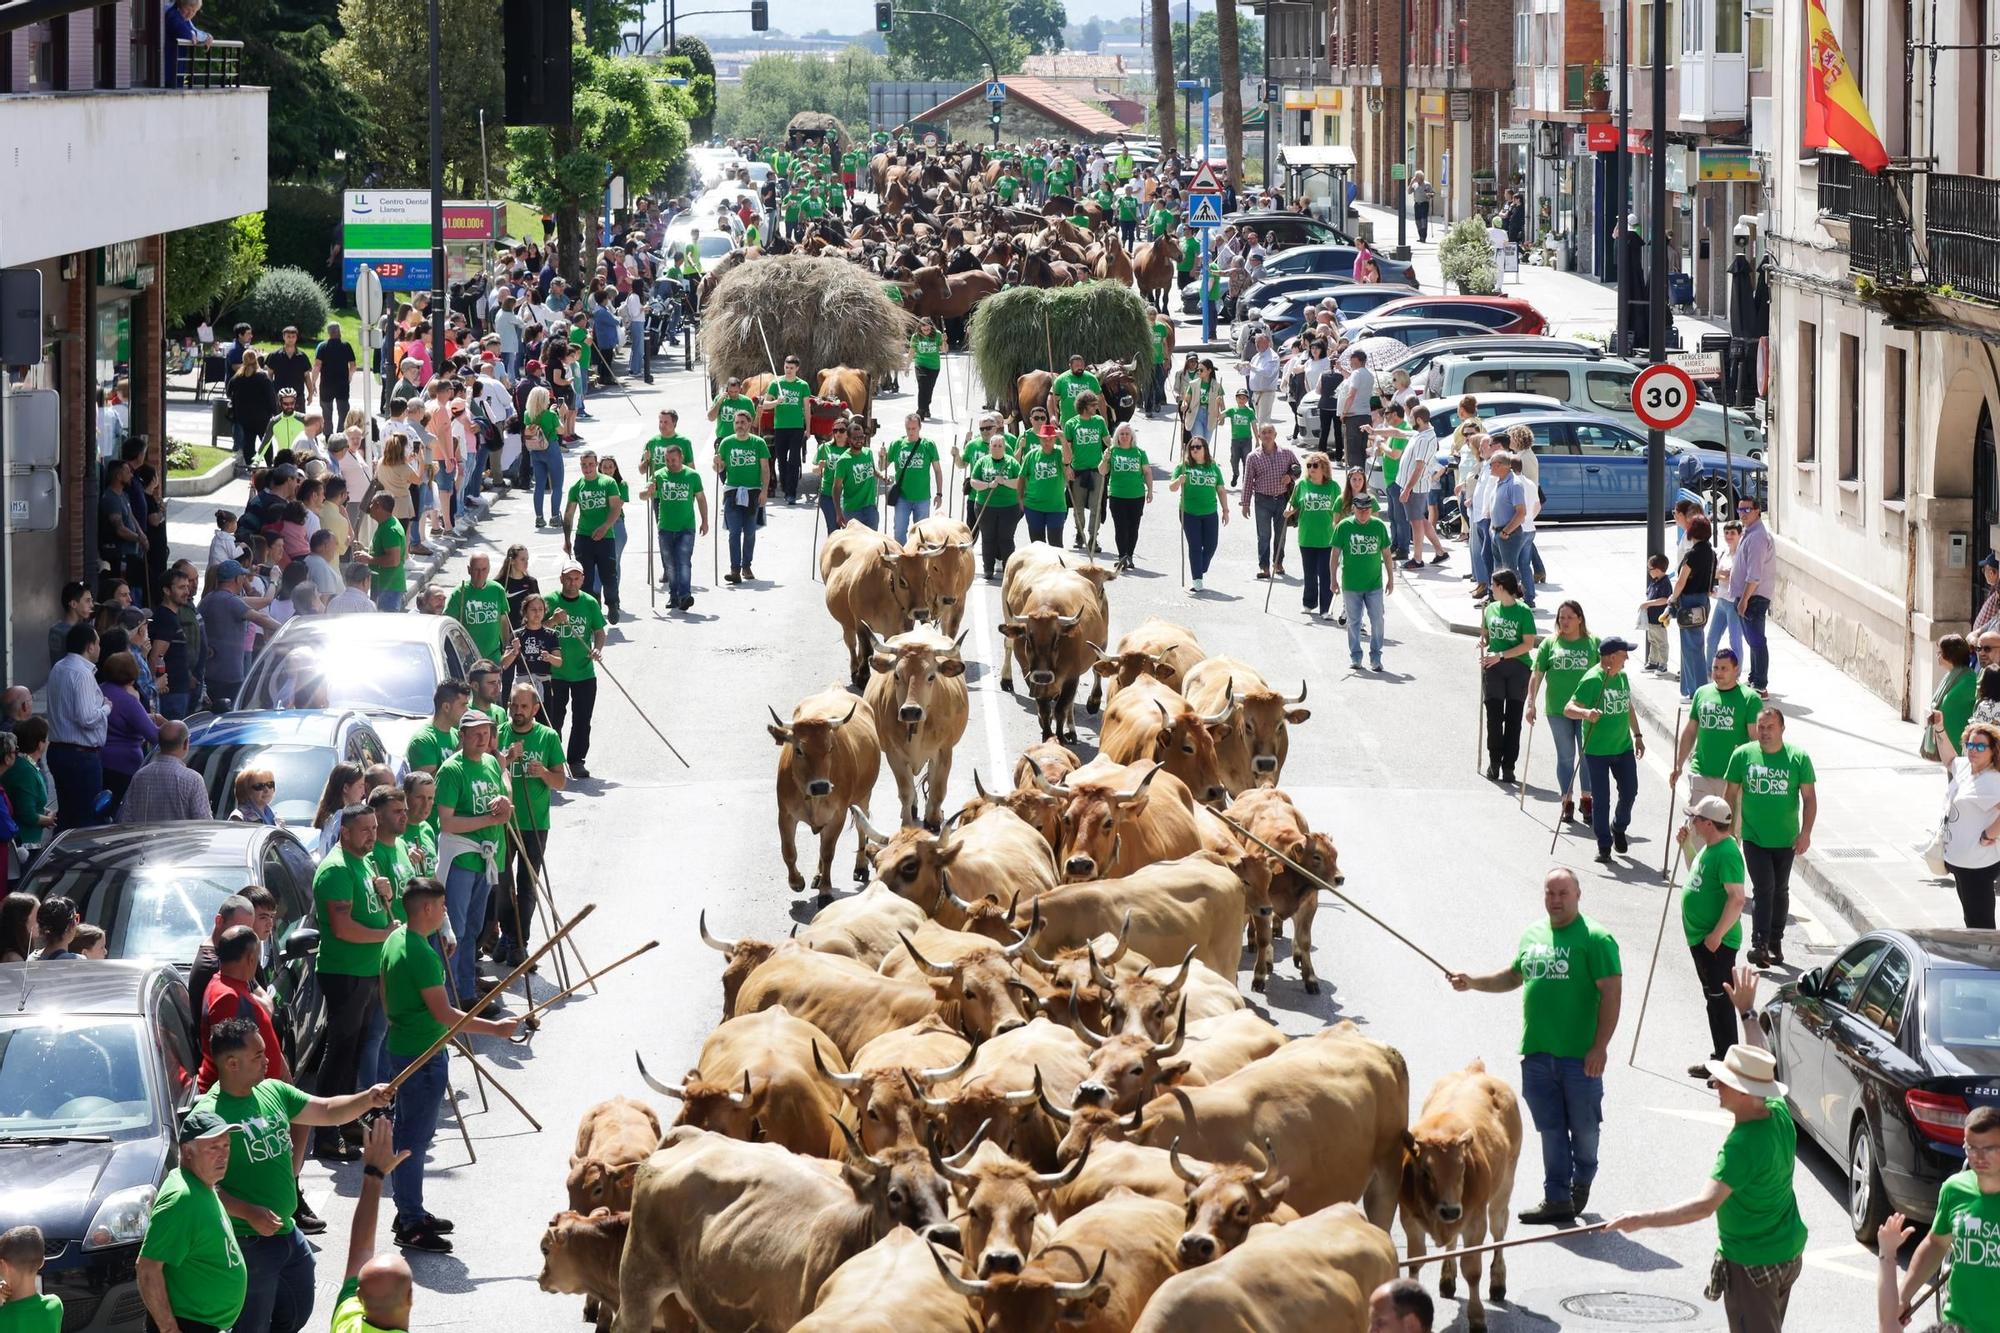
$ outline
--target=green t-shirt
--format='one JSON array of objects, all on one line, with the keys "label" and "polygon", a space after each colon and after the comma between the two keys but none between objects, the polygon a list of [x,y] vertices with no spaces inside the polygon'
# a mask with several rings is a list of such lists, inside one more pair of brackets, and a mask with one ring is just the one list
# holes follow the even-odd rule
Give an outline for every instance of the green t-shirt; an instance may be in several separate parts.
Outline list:
[{"label": "green t-shirt", "polygon": [[504,649],[508,602],[505,590],[490,580],[482,586],[476,588],[468,582],[457,586],[447,604],[445,615],[460,622],[484,658],[497,663]]},{"label": "green t-shirt", "polygon": [[351,976],[374,976],[378,967],[380,942],[360,943],[338,939],[332,928],[329,904],[346,901],[352,905],[352,919],[361,926],[384,931],[394,924],[386,904],[382,902],[372,881],[377,871],[369,859],[352,857],[337,845],[316,869],[313,882],[316,924],[321,936],[316,967],[321,973]]},{"label": "green t-shirt", "polygon": [[761,463],[771,457],[767,444],[761,437],[753,435],[738,437],[732,434],[718,441],[717,450],[724,463],[723,485],[730,488],[760,488],[763,484]]},{"label": "green t-shirt", "polygon": [[1816,781],[1812,759],[1803,751],[1787,743],[1774,753],[1766,753],[1759,742],[1751,741],[1738,746],[1729,757],[1724,777],[1741,788],[1742,839],[1763,848],[1789,849],[1799,836],[1801,788]]},{"label": "green t-shirt", "polygon": [[416,874],[416,869],[407,852],[404,838],[379,839],[369,855],[376,873],[389,880],[392,894],[389,906],[392,917],[399,922],[406,920],[406,912],[403,900],[403,890]]},{"label": "green t-shirt", "polygon": [[434,771],[448,756],[457,751],[458,745],[455,731],[438,727],[434,722],[428,722],[414,734],[406,749],[406,763],[411,768],[420,768]]},{"label": "green t-shirt", "polygon": [[1960,671],[1938,703],[1945,732],[1955,747],[1961,745],[1964,732],[1976,704],[1979,672],[1971,669]]},{"label": "green t-shirt", "polygon": [[1012,204],[1020,187],[1020,183],[1014,176],[1004,175],[995,180],[994,192],[1000,204]]},{"label": "green t-shirt", "polygon": [[1176,225],[1176,217],[1172,211],[1160,205],[1156,205],[1148,218],[1150,235],[1156,239],[1166,237],[1172,233]]},{"label": "green t-shirt", "polygon": [[[489,753],[473,760],[462,752],[447,759],[438,771],[436,783],[436,809],[463,817],[489,815],[494,800],[506,794],[502,768],[497,758]],[[497,848],[506,834],[503,825],[490,825],[461,836]],[[466,851],[455,858],[451,867],[476,871],[482,868],[481,857]]]},{"label": "green t-shirt", "polygon": [[797,195],[792,195],[787,198],[783,211],[784,220],[789,224],[795,224],[799,219],[802,212]]},{"label": "green t-shirt", "polygon": [[654,436],[645,444],[642,460],[642,467],[648,474],[666,468],[665,452],[668,445],[678,445],[681,449],[684,466],[692,467],[695,462],[691,441],[679,434],[669,436]]},{"label": "green t-shirt", "polygon": [[1051,391],[1057,402],[1061,419],[1065,424],[1077,414],[1076,402],[1084,392],[1091,392],[1102,396],[1102,384],[1094,374],[1087,370],[1076,374],[1065,370],[1054,378]]},{"label": "green t-shirt", "polygon": [[889,471],[899,479],[900,494],[906,501],[921,502],[931,499],[932,471],[940,459],[936,444],[926,439],[911,441],[905,438],[887,445]]},{"label": "green t-shirt", "polygon": [[757,418],[757,404],[746,395],[737,394],[723,397],[718,400],[716,424],[718,442],[734,433],[735,427],[734,413],[740,410],[751,413],[753,429]]},{"label": "green t-shirt", "polygon": [[557,770],[565,763],[565,750],[559,735],[552,727],[536,722],[527,733],[516,731],[509,725],[500,730],[499,743],[503,752],[516,744],[522,745],[522,756],[508,765],[516,804],[515,821],[519,828],[526,830],[547,830],[550,826],[550,796],[546,780],[528,775],[527,766],[530,760],[539,759],[546,769]]},{"label": "green t-shirt", "polygon": [[[269,1209],[279,1218],[278,1234],[289,1234],[299,1199],[292,1165],[291,1122],[310,1102],[310,1096],[287,1082],[267,1077],[252,1087],[246,1097],[228,1097],[219,1083],[198,1099],[196,1105],[213,1111],[225,1120],[244,1129],[230,1136],[229,1166],[219,1187],[237,1200]],[[238,1240],[255,1238],[258,1233],[247,1221],[231,1219]]]},{"label": "green t-shirt", "polygon": [[610,522],[610,500],[620,495],[618,481],[600,473],[594,477],[580,478],[571,484],[567,500],[577,511],[575,529],[577,535],[595,536],[596,530]]},{"label": "green t-shirt", "polygon": [[1607,676],[1601,664],[1590,668],[1577,683],[1571,700],[1582,708],[1597,710],[1602,714],[1596,722],[1584,721],[1584,754],[1616,756],[1633,748],[1630,720],[1631,692],[1629,681],[1623,671]]},{"label": "green t-shirt", "polygon": [[993,483],[987,490],[975,492],[975,504],[999,510],[1013,509],[1021,502],[1018,493],[1013,486],[1005,484],[1020,476],[1020,464],[1010,457],[993,458],[990,454],[973,458],[969,466],[969,475],[976,480]]},{"label": "green t-shirt", "polygon": [[1136,222],[1138,217],[1139,203],[1136,197],[1128,194],[1122,194],[1117,198],[1116,213],[1120,222]]},{"label": "green t-shirt", "polygon": [[870,450],[863,448],[850,451],[835,463],[840,483],[839,503],[843,511],[851,512],[874,508],[877,503],[878,476],[875,461]]},{"label": "green t-shirt", "polygon": [[1523,603],[1504,605],[1496,599],[1487,605],[1482,616],[1488,651],[1495,654],[1503,653],[1523,643],[1527,637],[1536,633],[1533,611]]},{"label": "green t-shirt", "polygon": [[[429,822],[411,824],[398,843],[412,867],[415,874],[433,876],[437,875],[436,831]],[[431,818],[435,817],[434,807]]]},{"label": "green t-shirt", "polygon": [[431,944],[405,925],[395,930],[381,947],[381,995],[387,1022],[387,1047],[392,1055],[411,1057],[419,1055],[448,1030],[432,1014],[422,995],[426,989],[445,987],[444,964]]},{"label": "green t-shirt", "polygon": [[695,497],[704,491],[700,476],[694,468],[685,466],[677,470],[661,469],[653,473],[653,481],[658,531],[665,532],[692,531],[697,527]]},{"label": "green t-shirt", "polygon": [[1171,326],[1163,320],[1156,319],[1151,326],[1153,345],[1153,358],[1155,366],[1159,368],[1158,373],[1164,375],[1166,371],[1168,340],[1171,334]]},{"label": "green t-shirt", "polygon": [[[216,1192],[183,1167],[170,1172],[156,1194],[139,1257],[162,1263],[171,1307],[176,1318],[230,1329],[243,1309],[247,1290],[247,1269],[238,1241]],[[289,1176],[289,1142],[285,1157]]]},{"label": "green t-shirt", "polygon": [[806,401],[812,394],[811,386],[804,380],[794,377],[786,377],[772,381],[765,390],[765,397],[773,402],[773,429],[805,428],[806,423]]},{"label": "green t-shirt", "polygon": [[1067,419],[1063,431],[1070,444],[1072,467],[1078,472],[1095,470],[1099,466],[1110,435],[1110,424],[1101,417],[1077,417]]},{"label": "green t-shirt", "polygon": [[1797,1137],[1794,1123],[1783,1098],[1767,1098],[1768,1117],[1739,1123],[1731,1129],[1718,1154],[1712,1177],[1732,1190],[1716,1213],[1720,1252],[1725,1259],[1743,1266],[1781,1265],[1800,1258],[1807,1240],[1807,1229],[1797,1206],[1793,1183]]},{"label": "green t-shirt", "polygon": [[1184,462],[1176,466],[1173,476],[1182,480],[1181,513],[1192,515],[1211,515],[1217,512],[1217,495],[1222,483],[1222,472],[1215,463],[1191,464]]},{"label": "green t-shirt", "polygon": [[1030,155],[1027,161],[1028,176],[1031,181],[1041,181],[1046,175],[1048,170],[1046,161],[1038,155]]},{"label": "green t-shirt", "polygon": [[568,341],[579,350],[578,371],[588,371],[591,362],[592,350],[588,329],[580,323],[572,327],[568,335]]},{"label": "green t-shirt", "polygon": [[596,633],[607,625],[599,601],[588,593],[579,592],[573,600],[559,593],[549,599],[551,614],[559,610],[568,614],[564,623],[554,628],[562,647],[562,660],[551,668],[551,678],[570,682],[595,679],[595,666],[590,656]]},{"label": "green t-shirt", "polygon": [[940,368],[943,345],[942,333],[934,331],[930,334],[914,333],[910,339],[914,367],[935,370]]},{"label": "green t-shirt", "polygon": [[60,1298],[52,1295],[38,1295],[8,1301],[0,1306],[0,1333],[61,1333],[64,1305]]},{"label": "green t-shirt", "polygon": [[1376,591],[1384,586],[1384,555],[1390,550],[1391,536],[1388,526],[1378,518],[1358,519],[1349,517],[1341,520],[1332,530],[1333,543],[1340,553],[1340,577],[1342,590],[1358,592]]},{"label": "green t-shirt", "polygon": [[1710,682],[1698,688],[1693,697],[1691,715],[1697,726],[1697,735],[1691,755],[1691,771],[1698,776],[1723,778],[1733,752],[1750,740],[1750,727],[1763,705],[1758,695],[1741,683],[1726,693]]},{"label": "green t-shirt", "polygon": [[1099,209],[1101,214],[1110,215],[1114,210],[1116,203],[1116,198],[1110,189],[1100,187],[1092,196],[1092,201]]},{"label": "green t-shirt", "polygon": [[[1727,902],[1726,884],[1747,884],[1747,870],[1741,847],[1733,837],[1724,837],[1696,853],[1683,890],[1681,906],[1685,938],[1690,946],[1700,946],[1721,918]],[[1741,943],[1742,927],[1740,917],[1721,938],[1721,947],[1734,948]]]},{"label": "green t-shirt", "polygon": [[401,522],[393,517],[387,517],[378,524],[371,543],[371,555],[378,557],[394,552],[397,558],[390,565],[372,567],[372,586],[375,591],[405,592],[407,588],[405,565],[407,554],[407,539]]},{"label": "green t-shirt", "polygon": [[1226,407],[1221,414],[1228,421],[1232,440],[1249,440],[1253,434],[1256,415],[1253,407],[1246,405]]},{"label": "green t-shirt", "polygon": [[1584,674],[1598,663],[1598,639],[1587,635],[1574,640],[1564,640],[1554,635],[1539,639],[1533,659],[1533,670],[1545,677],[1544,709],[1547,716],[1559,719]]},{"label": "green t-shirt", "polygon": [[1962,1326],[1969,1333],[1991,1333],[2000,1328],[2000,1193],[1983,1194],[1974,1173],[1969,1168],[1948,1178],[1940,1187],[1931,1234],[1951,1236],[1950,1271],[1943,1306],[1945,1322]]},{"label": "green t-shirt", "polygon": [[[1314,482],[1302,479],[1294,487],[1290,503],[1297,511],[1297,536],[1300,549],[1329,549],[1336,543],[1335,514],[1340,488],[1332,482]],[[1355,590],[1365,590],[1367,584],[1361,584]],[[1379,561],[1377,561],[1378,585],[1379,581]]]},{"label": "green t-shirt", "polygon": [[1395,430],[1386,436],[1386,442],[1383,447],[1382,464],[1385,487],[1395,487],[1398,483],[1401,458],[1411,438],[1411,432],[1404,430]]},{"label": "green t-shirt", "polygon": [[0,790],[4,790],[19,830],[18,841],[25,846],[38,846],[49,832],[38,823],[47,808],[47,786],[36,763],[17,760],[0,775]]},{"label": "green t-shirt", "polygon": [[1109,474],[1106,491],[1110,498],[1135,499],[1144,497],[1150,463],[1144,450],[1136,446],[1113,445],[1108,452]]},{"label": "green t-shirt", "polygon": [[560,416],[552,409],[537,416],[524,418],[524,431],[539,431],[541,438],[553,447],[562,435]]},{"label": "green t-shirt", "polygon": [[1522,1055],[1547,1054],[1562,1058],[1584,1058],[1595,1040],[1601,1000],[1598,981],[1622,974],[1618,944],[1610,933],[1581,915],[1559,931],[1545,919],[1526,930],[1521,938],[1512,967],[1522,978],[1523,1006]]},{"label": "green t-shirt", "polygon": [[1062,513],[1068,509],[1067,494],[1062,456],[1058,450],[1036,449],[1025,456],[1021,465],[1021,475],[1025,478],[1024,497],[1026,509],[1042,513]]}]

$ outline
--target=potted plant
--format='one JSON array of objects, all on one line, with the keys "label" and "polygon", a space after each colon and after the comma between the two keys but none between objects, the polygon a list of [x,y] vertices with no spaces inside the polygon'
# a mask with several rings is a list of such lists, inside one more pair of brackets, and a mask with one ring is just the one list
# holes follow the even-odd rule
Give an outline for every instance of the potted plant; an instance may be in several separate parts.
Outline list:
[{"label": "potted plant", "polygon": [[1603,65],[1599,64],[1593,67],[1589,76],[1587,88],[1587,105],[1589,109],[1599,111],[1608,110],[1610,101],[1610,87],[1608,75]]},{"label": "potted plant", "polygon": [[1495,251],[1483,220],[1476,216],[1466,218],[1454,225],[1439,246],[1439,262],[1443,279],[1465,295],[1489,295],[1498,292],[1498,266]]}]

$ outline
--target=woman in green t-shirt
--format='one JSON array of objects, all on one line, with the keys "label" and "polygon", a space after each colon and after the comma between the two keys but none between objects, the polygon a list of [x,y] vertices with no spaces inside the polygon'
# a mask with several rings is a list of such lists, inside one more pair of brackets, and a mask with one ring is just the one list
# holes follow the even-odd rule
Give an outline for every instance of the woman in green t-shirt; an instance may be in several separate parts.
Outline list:
[{"label": "woman in green t-shirt", "polygon": [[1028,533],[1030,542],[1044,542],[1060,547],[1063,521],[1069,510],[1063,458],[1063,436],[1045,421],[1040,424],[1037,445],[1023,457],[1021,464],[1022,497],[1026,511]]},{"label": "woman in green t-shirt", "polygon": [[833,507],[833,480],[840,470],[841,460],[846,459],[851,436],[857,447],[867,447],[866,425],[857,417],[850,417],[820,445],[818,452],[813,455],[813,466],[819,472],[819,516],[826,521],[826,531],[831,532],[840,526],[840,512]]},{"label": "woman in green t-shirt", "polygon": [[1335,588],[1331,563],[1336,505],[1347,497],[1337,496],[1331,477],[1331,462],[1325,453],[1314,451],[1306,454],[1303,478],[1295,485],[1285,518],[1297,520],[1297,536],[1304,567],[1303,610],[1321,620],[1330,612]]},{"label": "woman in green t-shirt", "polygon": [[1098,550],[1097,537],[1103,514],[1105,497],[1103,463],[1111,432],[1111,424],[1104,414],[1104,402],[1097,393],[1086,391],[1078,396],[1076,403],[1077,415],[1065,421],[1063,454],[1074,527],[1074,547],[1078,550]]},{"label": "woman in green t-shirt", "polygon": [[561,417],[554,408],[552,395],[546,387],[537,386],[528,395],[522,417],[523,448],[526,453],[533,479],[533,502],[536,530],[544,527],[543,504],[545,495],[551,498],[551,508],[558,517],[562,506],[562,456],[559,443],[563,435]]},{"label": "woman in green t-shirt", "polygon": [[973,497],[973,525],[981,533],[984,574],[989,581],[997,578],[1014,549],[1021,513],[1021,464],[1009,455],[1006,436],[991,421],[982,427],[983,438],[968,446],[968,481]]},{"label": "woman in green t-shirt", "polygon": [[1203,592],[1203,579],[1219,543],[1219,529],[1228,523],[1228,506],[1217,502],[1223,479],[1220,468],[1212,459],[1208,441],[1198,435],[1188,442],[1186,460],[1175,468],[1169,490],[1181,493],[1180,509],[1183,532],[1191,575],[1190,592]]},{"label": "woman in green t-shirt", "polygon": [[1141,520],[1145,509],[1152,499],[1152,470],[1148,456],[1137,444],[1132,425],[1128,422],[1116,426],[1105,462],[1109,475],[1107,486],[1108,504],[1113,522],[1116,556],[1115,569],[1120,572],[1132,569]]},{"label": "woman in green t-shirt", "polygon": [[1597,640],[1590,634],[1581,604],[1573,599],[1563,601],[1556,611],[1554,636],[1540,640],[1535,651],[1524,721],[1531,727],[1536,719],[1535,688],[1545,682],[1544,709],[1555,743],[1558,783],[1562,790],[1561,820],[1568,823],[1575,818],[1575,803],[1571,793],[1573,781],[1580,786],[1583,818],[1589,821],[1593,809],[1588,767],[1579,763],[1582,739],[1582,721],[1567,716],[1564,710],[1580,679],[1598,661]]},{"label": "woman in green t-shirt", "polygon": [[1533,612],[1521,601],[1522,585],[1512,570],[1497,570],[1490,585],[1495,596],[1482,613],[1481,640],[1482,695],[1486,718],[1487,779],[1512,783],[1521,743],[1521,727],[1531,673],[1529,663],[1537,642]]}]

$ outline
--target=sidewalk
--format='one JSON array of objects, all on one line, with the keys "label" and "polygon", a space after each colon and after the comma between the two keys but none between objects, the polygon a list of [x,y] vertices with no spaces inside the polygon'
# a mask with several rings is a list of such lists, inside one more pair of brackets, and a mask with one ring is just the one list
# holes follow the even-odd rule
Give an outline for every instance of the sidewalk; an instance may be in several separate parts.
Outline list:
[{"label": "sidewalk", "polygon": [[[1771,701],[1785,711],[1787,739],[1811,755],[1817,775],[1818,819],[1811,850],[1797,862],[1797,876],[1825,896],[1856,931],[1881,927],[1958,926],[1962,921],[1949,881],[1934,880],[1916,854],[1940,817],[1942,770],[1918,756],[1918,727],[1897,717],[1891,708],[1772,622],[1769,627]],[[1617,634],[1641,643],[1636,621],[1643,584],[1644,526],[1550,525],[1536,536],[1550,579],[1537,588],[1537,621],[1548,634],[1559,603],[1572,598],[1583,604],[1595,636]],[[1457,634],[1477,635],[1479,615],[1472,600],[1463,546],[1453,546],[1450,562],[1397,580]],[[1643,672],[1640,653],[1627,670],[1649,742],[1671,764],[1670,740],[1680,705],[1677,677]],[[1541,800],[1554,800],[1552,751],[1544,739],[1535,756],[1532,792]],[[1670,664],[1679,669],[1678,631],[1670,630]]]}]

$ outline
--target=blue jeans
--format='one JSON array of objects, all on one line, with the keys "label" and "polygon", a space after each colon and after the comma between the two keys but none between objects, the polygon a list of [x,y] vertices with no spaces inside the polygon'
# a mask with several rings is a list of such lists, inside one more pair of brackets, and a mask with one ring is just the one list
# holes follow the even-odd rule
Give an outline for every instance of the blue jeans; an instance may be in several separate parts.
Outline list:
[{"label": "blue jeans", "polygon": [[1749,598],[1747,607],[1742,610],[1740,617],[1745,635],[1749,642],[1751,658],[1749,683],[1752,689],[1760,691],[1767,689],[1770,657],[1766,625],[1766,620],[1770,603],[1767,597],[1757,595]]},{"label": "blue jeans", "polygon": [[927,499],[918,501],[899,498],[894,503],[894,529],[897,542],[907,541],[909,527],[913,521],[920,521],[930,516],[932,509],[932,501]]},{"label": "blue jeans", "polygon": [[1478,520],[1470,529],[1469,546],[1474,582],[1479,585],[1488,585],[1493,566],[1492,561],[1490,526],[1489,520]]},{"label": "blue jeans", "polygon": [[[390,1186],[395,1205],[395,1220],[401,1224],[413,1223],[425,1216],[423,1181],[426,1157],[440,1122],[446,1092],[449,1050],[435,1054],[399,1088],[393,1110],[394,1146],[399,1151],[407,1150],[409,1155],[391,1174]],[[392,1078],[413,1062],[415,1057],[389,1054],[385,1071]]]},{"label": "blue jeans", "polygon": [[1710,616],[1706,644],[1706,659],[1711,662],[1727,636],[1729,646],[1741,661],[1744,644],[1744,629],[1742,619],[1734,601],[1723,594],[1711,598]]},{"label": "blue jeans", "polygon": [[386,1008],[378,1003],[370,1010],[367,1023],[362,1032],[357,1075],[357,1088],[366,1089],[381,1081],[383,1062],[386,1055],[387,1019]]},{"label": "blue jeans", "polygon": [[468,504],[481,495],[481,484],[487,470],[491,454],[483,443],[465,458],[466,467],[461,477],[461,495],[463,503]]},{"label": "blue jeans", "polygon": [[[1491,535],[1488,555],[1489,573],[1504,569],[1512,569],[1520,580],[1523,590],[1522,601],[1532,606],[1535,600],[1535,586],[1529,551],[1530,534],[1518,530],[1510,536]],[[1482,528],[1489,527],[1482,522]]]},{"label": "blue jeans", "polygon": [[49,772],[57,791],[57,828],[61,830],[98,824],[96,802],[105,785],[100,750],[51,743],[47,748],[46,756]]},{"label": "blue jeans", "polygon": [[563,507],[563,465],[561,451],[552,442],[545,450],[527,452],[533,484],[533,504],[538,524],[543,518],[543,505],[545,493],[549,498],[551,516],[559,516]]},{"label": "blue jeans", "polygon": [[579,533],[573,543],[575,558],[584,571],[584,591],[600,599],[610,609],[619,605],[618,567],[614,535],[608,534],[602,539]]},{"label": "blue jeans", "polygon": [[1331,608],[1333,593],[1331,562],[1332,548],[1302,547],[1300,549],[1303,567],[1303,606],[1306,611],[1324,614]]},{"label": "blue jeans", "polygon": [[675,532],[663,530],[659,532],[662,560],[671,600],[691,598],[691,565],[696,539],[696,530],[689,529]]},{"label": "blue jeans", "polygon": [[842,523],[842,516],[836,508],[829,483],[823,476],[818,503],[819,512],[825,526],[825,535],[838,530]]},{"label": "blue jeans", "polygon": [[628,532],[625,520],[622,514],[613,526],[612,537],[614,549],[614,570],[622,567],[622,562],[628,539]]},{"label": "blue jeans", "polygon": [[1579,784],[1577,790],[1583,795],[1591,795],[1592,787],[1588,765],[1579,766],[1577,761],[1581,745],[1583,721],[1551,713],[1547,719],[1554,739],[1557,767],[1557,780],[1565,795],[1570,794],[1572,781]]},{"label": "blue jeans", "polygon": [[1197,582],[1204,578],[1219,543],[1220,518],[1218,513],[1200,514],[1183,513],[1182,521],[1187,548],[1190,577]]},{"label": "blue jeans", "polygon": [[627,334],[630,345],[629,373],[634,376],[647,376],[650,372],[649,359],[647,355],[646,323],[642,320],[630,322],[627,327]]},{"label": "blue jeans", "polygon": [[1287,530],[1284,521],[1286,496],[1257,494],[1252,497],[1252,508],[1256,532],[1258,569],[1267,571],[1283,563]]},{"label": "blue jeans", "polygon": [[[726,492],[723,498],[723,514],[729,549],[729,568],[735,572],[750,566],[754,558],[756,539],[756,507],[752,505],[740,505],[734,502],[734,492]],[[860,517],[855,513],[849,513],[848,518]]]},{"label": "blue jeans", "polygon": [[847,522],[857,522],[872,530],[878,530],[880,526],[879,506],[871,505],[863,508],[843,510],[841,527]]},{"label": "blue jeans", "polygon": [[372,595],[378,611],[394,613],[401,611],[405,591],[401,589],[383,589],[375,591]]},{"label": "blue jeans", "polygon": [[[1410,517],[1402,498],[1400,485],[1391,485],[1386,488],[1386,505],[1391,533],[1391,544],[1394,551],[1405,556],[1410,552],[1412,539],[1412,527]],[[1417,504],[1421,498],[1412,493],[1411,505]]]},{"label": "blue jeans", "polygon": [[1025,509],[1029,542],[1042,541],[1059,547],[1067,511],[1046,511]]},{"label": "blue jeans", "polygon": [[1343,590],[1343,604],[1347,622],[1346,628],[1348,647],[1351,661],[1358,665],[1361,659],[1361,618],[1365,610],[1370,622],[1369,650],[1371,664],[1380,666],[1384,627],[1384,593],[1380,588],[1364,591]]},{"label": "blue jeans", "polygon": [[583,417],[589,415],[584,411],[589,378],[588,367],[579,362],[573,362],[569,367],[574,394],[576,416]]},{"label": "blue jeans", "polygon": [[1543,1199],[1570,1200],[1577,1186],[1589,1187],[1597,1173],[1604,1080],[1585,1075],[1583,1059],[1539,1053],[1522,1057],[1522,1094],[1541,1140],[1544,1171]]},{"label": "blue jeans", "polygon": [[239,1333],[298,1333],[310,1319],[315,1297],[315,1261],[313,1252],[296,1226],[279,1235],[238,1237],[248,1274],[245,1300],[234,1327]]},{"label": "blue jeans", "polygon": [[179,692],[163,692],[160,696],[159,707],[162,716],[177,720],[187,716],[189,705],[189,693],[185,691]]},{"label": "blue jeans", "polygon": [[[1600,854],[1611,851],[1613,831],[1622,832],[1628,827],[1636,792],[1637,777],[1636,758],[1632,749],[1614,755],[1585,755],[1589,778],[1588,789],[1593,792],[1592,826]],[[1613,812],[1610,799],[1615,785],[1616,807]]]},{"label": "blue jeans", "polygon": [[[1683,699],[1691,699],[1694,691],[1709,681],[1709,660],[1704,652],[1704,627],[1690,627],[1681,624],[1678,628],[1680,643],[1679,689]],[[1707,606],[1710,600],[1706,594],[1691,592],[1684,595],[1680,603],[1680,609],[1693,609]]]},{"label": "blue jeans", "polygon": [[468,1008],[479,998],[476,962],[478,939],[483,930],[490,884],[484,869],[467,869],[453,865],[445,878],[447,914],[458,944],[452,957],[446,964],[455,992],[454,1004]]}]

